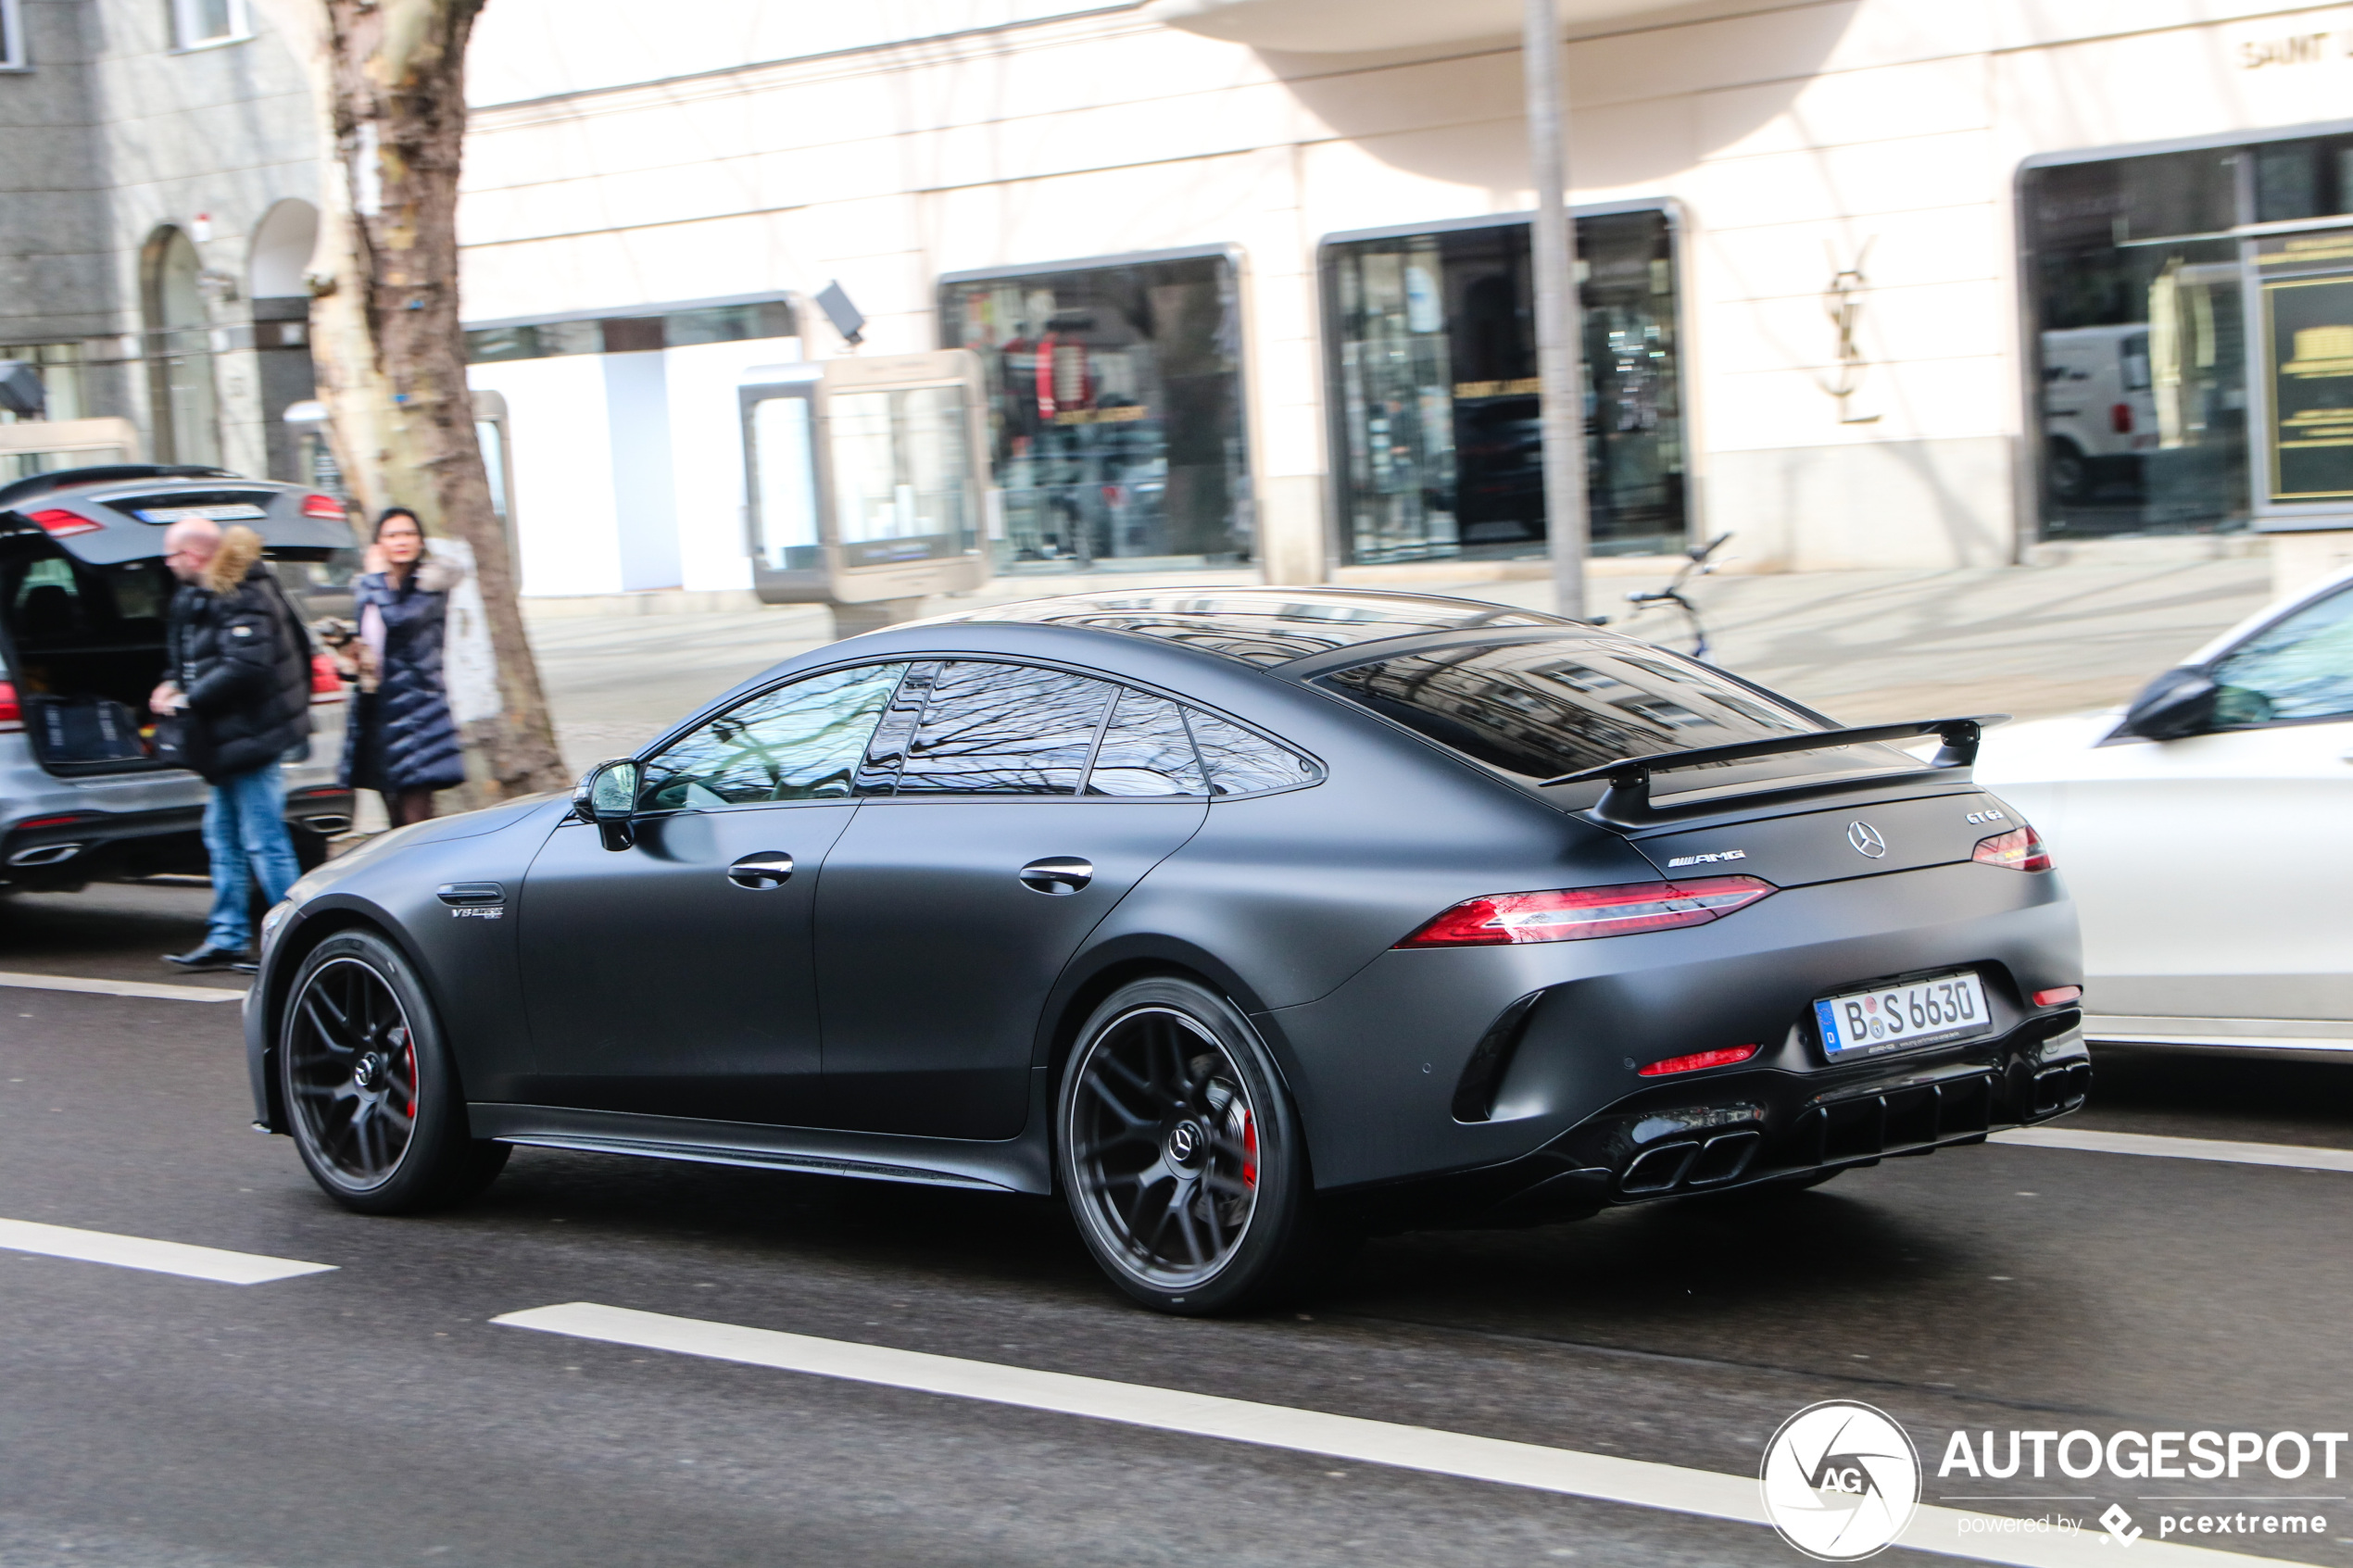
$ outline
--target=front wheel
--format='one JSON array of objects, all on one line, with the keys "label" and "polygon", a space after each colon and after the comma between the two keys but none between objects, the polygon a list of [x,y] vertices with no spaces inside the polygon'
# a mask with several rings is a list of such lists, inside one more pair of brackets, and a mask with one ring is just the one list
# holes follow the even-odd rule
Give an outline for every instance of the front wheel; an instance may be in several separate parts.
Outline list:
[{"label": "front wheel", "polygon": [[1056,1153],[1059,1178],[1086,1243],[1101,1266],[1127,1295],[1155,1310],[1189,1316],[1234,1311],[1295,1290],[1331,1260],[1334,1249],[1315,1210],[1301,1128],[1275,1063],[1247,1020],[1223,997],[1190,981],[1160,977],[1130,984],[1105,1000],[1089,1018],[1069,1060],[1058,1101]]},{"label": "front wheel", "polygon": [[454,1066],[431,1005],[406,959],[392,943],[373,932],[356,930],[333,935],[306,958],[289,990],[277,1052],[287,1118],[300,1158],[321,1187],[347,1209],[379,1214],[422,1211],[472,1198],[496,1177],[510,1154],[509,1146],[472,1139]]}]

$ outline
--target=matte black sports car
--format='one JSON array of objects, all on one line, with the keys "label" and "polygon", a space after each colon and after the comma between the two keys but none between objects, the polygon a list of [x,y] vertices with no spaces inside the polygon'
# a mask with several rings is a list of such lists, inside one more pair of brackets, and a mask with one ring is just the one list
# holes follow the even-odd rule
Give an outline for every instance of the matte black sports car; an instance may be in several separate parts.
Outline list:
[{"label": "matte black sports car", "polygon": [[[1978,719],[1852,730],[1710,667],[1594,626],[1465,601],[1376,592],[1265,589],[1051,598],[857,636],[788,660],[729,693],[638,755],[592,769],[572,799],[535,798],[393,832],[305,878],[269,919],[246,1024],[256,1108],[338,1201],[368,1212],[412,1211],[478,1191],[518,1143],[1066,1197],[1095,1257],[1130,1296],[1175,1312],[1226,1311],[1293,1285],[1346,1236],[1386,1225],[1535,1223],[1672,1195],[1792,1189],[1892,1154],[1919,1154],[2073,1109],[2087,1088],[2074,911],[2032,827],[1969,781]],[[1937,735],[1931,761],[1886,744]]]}]

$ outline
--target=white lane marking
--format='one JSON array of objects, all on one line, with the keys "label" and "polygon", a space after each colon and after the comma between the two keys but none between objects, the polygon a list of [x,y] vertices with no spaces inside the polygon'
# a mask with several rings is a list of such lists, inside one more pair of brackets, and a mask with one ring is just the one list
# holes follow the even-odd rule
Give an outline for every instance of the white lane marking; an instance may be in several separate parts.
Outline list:
[{"label": "white lane marking", "polygon": [[251,1285],[334,1270],[335,1266],[29,1222],[0,1219],[0,1248],[107,1264],[236,1285]]},{"label": "white lane marking", "polygon": [[[1219,1397],[577,1302],[502,1314],[492,1323],[564,1336],[1013,1406],[1758,1525],[1767,1524],[1755,1478]],[[1923,1551],[2025,1568],[2114,1568],[2104,1537],[1996,1534],[2007,1522],[1997,1517],[1923,1505],[1898,1544]],[[2143,1538],[2133,1560],[2143,1564],[2247,1568],[2266,1560]]]},{"label": "white lane marking", "polygon": [[1990,1135],[1988,1142],[2082,1151],[2205,1160],[2296,1169],[2353,1172],[2353,1150],[2275,1144],[2204,1139],[2054,1127],[2017,1128]]},{"label": "white lane marking", "polygon": [[0,972],[0,986],[88,994],[206,1002],[242,1002],[245,990],[128,980],[97,979],[76,976]]}]

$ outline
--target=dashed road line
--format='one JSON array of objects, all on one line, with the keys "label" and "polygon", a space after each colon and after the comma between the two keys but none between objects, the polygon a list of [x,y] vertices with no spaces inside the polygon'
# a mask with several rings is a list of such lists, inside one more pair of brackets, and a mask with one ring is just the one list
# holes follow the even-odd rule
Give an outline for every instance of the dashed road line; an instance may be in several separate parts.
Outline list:
[{"label": "dashed road line", "polygon": [[[580,1302],[505,1313],[492,1323],[563,1336],[1035,1410],[1755,1525],[1767,1524],[1755,1478],[1213,1396]],[[2023,1568],[2115,1568],[2105,1537],[1998,1533],[2012,1523],[2000,1517],[1923,1505],[1897,1544],[1922,1551]],[[2133,1547],[2135,1564],[2247,1568],[2275,1561],[2144,1538]]]},{"label": "dashed road line", "polygon": [[244,999],[245,990],[140,981],[6,972],[0,972],[0,986],[74,993],[203,1002],[238,1002]]},{"label": "dashed road line", "polygon": [[2353,1172],[2353,1150],[2266,1143],[2205,1139],[2058,1127],[2032,1127],[1994,1133],[1987,1141],[1994,1143],[2077,1151],[2203,1160],[2295,1169]]},{"label": "dashed road line", "polygon": [[243,1286],[333,1271],[336,1266],[30,1222],[0,1219],[0,1248]]}]

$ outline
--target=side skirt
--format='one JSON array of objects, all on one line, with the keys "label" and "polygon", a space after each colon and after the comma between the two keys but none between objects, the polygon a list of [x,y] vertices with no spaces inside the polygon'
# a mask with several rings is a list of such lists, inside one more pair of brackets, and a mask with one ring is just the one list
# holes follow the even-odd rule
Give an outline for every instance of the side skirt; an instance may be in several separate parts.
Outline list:
[{"label": "side skirt", "polygon": [[468,1115],[475,1137],[521,1145],[1014,1194],[1048,1194],[1052,1188],[1044,1149],[1026,1137],[995,1142],[925,1138],[501,1103],[469,1103]]}]

